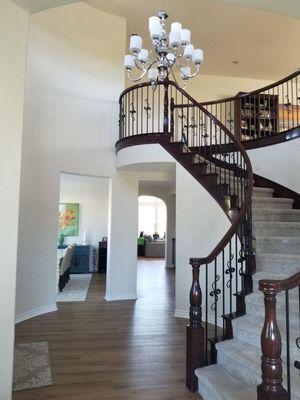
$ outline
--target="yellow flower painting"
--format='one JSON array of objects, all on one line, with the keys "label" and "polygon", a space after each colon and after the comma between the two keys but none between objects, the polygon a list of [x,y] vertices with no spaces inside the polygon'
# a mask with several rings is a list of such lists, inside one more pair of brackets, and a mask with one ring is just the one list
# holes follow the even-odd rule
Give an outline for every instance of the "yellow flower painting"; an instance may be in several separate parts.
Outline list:
[{"label": "yellow flower painting", "polygon": [[60,203],[59,206],[59,229],[58,233],[63,235],[66,236],[78,236],[79,226],[79,204],[77,203]]}]

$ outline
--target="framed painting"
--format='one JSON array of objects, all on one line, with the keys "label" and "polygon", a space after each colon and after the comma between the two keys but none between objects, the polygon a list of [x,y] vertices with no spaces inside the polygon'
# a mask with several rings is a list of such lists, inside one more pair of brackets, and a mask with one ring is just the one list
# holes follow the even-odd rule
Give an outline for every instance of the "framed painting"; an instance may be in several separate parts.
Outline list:
[{"label": "framed painting", "polygon": [[59,229],[58,233],[63,235],[66,236],[78,236],[79,230],[79,204],[77,203],[60,203],[59,206]]}]

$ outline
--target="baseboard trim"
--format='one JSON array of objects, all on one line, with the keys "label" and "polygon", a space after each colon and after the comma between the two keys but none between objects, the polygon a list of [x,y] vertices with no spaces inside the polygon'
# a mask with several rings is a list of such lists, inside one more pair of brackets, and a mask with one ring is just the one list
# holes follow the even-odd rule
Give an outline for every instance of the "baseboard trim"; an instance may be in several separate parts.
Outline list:
[{"label": "baseboard trim", "polygon": [[121,293],[111,294],[113,295],[106,293],[105,296],[105,300],[108,301],[113,301],[130,300],[136,300],[137,298],[137,293],[135,292],[133,293]]},{"label": "baseboard trim", "polygon": [[43,307],[40,307],[21,314],[16,315],[15,320],[15,324],[17,324],[24,321],[40,315],[52,312],[57,311],[57,305],[55,304],[47,306]]},{"label": "baseboard trim", "polygon": [[189,319],[189,312],[187,310],[183,310],[175,309],[174,316],[174,317],[178,318]]},{"label": "baseboard trim", "polygon": [[[178,318],[189,319],[189,311],[185,310],[182,310],[176,309],[174,313],[174,317]],[[208,323],[214,325],[215,321],[214,317],[212,315],[208,315]],[[221,318],[217,318],[217,324],[219,327],[223,327],[223,319]]]}]

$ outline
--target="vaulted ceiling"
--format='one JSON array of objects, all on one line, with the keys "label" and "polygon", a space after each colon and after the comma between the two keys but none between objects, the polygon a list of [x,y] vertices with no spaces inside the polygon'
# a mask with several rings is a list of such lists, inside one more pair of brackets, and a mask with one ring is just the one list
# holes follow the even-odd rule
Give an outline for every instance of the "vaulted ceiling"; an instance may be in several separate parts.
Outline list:
[{"label": "vaulted ceiling", "polygon": [[[131,33],[139,33],[145,38],[149,37],[148,28],[148,17],[155,14],[162,6],[166,8],[170,16],[169,21],[179,20],[192,31],[192,42],[205,50],[205,62],[201,71],[206,74],[246,77],[260,79],[275,80],[294,71],[300,67],[300,20],[278,13],[232,4],[232,2],[247,3],[254,5],[254,1],[246,0],[153,0],[149,1],[137,0],[90,0],[86,3],[104,11],[124,17],[127,21],[127,39]],[[279,2],[272,0],[260,0],[260,4],[266,7]],[[294,0],[295,12],[300,10],[300,0]],[[292,3],[291,0],[281,0],[281,3]],[[150,46],[148,38],[144,44]],[[238,60],[238,63],[231,63]]]},{"label": "vaulted ceiling", "polygon": [[300,18],[300,0],[219,0],[217,1],[230,3],[247,7],[256,8],[267,10],[279,13],[296,18]]},{"label": "vaulted ceiling", "polygon": [[28,11],[29,13],[33,13],[41,11],[46,9],[55,7],[68,4],[71,3],[78,2],[81,0],[12,0],[21,7]]},{"label": "vaulted ceiling", "polygon": [[[156,0],[84,0],[83,2],[106,12],[121,16],[127,20],[127,40],[131,33],[140,33],[145,39],[145,46],[149,47],[151,44],[148,38],[148,17],[155,14],[160,8],[166,8],[170,16],[169,21],[179,20],[192,31],[192,42],[205,50],[205,62],[202,68],[202,73],[206,74],[243,77],[274,80],[293,72],[300,67],[300,0]],[[75,2],[79,0],[13,0],[18,4],[32,13],[46,9]]]}]

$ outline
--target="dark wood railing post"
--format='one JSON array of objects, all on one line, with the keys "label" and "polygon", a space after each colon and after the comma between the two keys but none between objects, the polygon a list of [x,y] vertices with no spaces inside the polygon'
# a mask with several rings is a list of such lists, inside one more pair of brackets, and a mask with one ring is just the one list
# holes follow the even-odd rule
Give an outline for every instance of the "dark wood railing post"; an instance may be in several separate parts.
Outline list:
[{"label": "dark wood railing post", "polygon": [[261,361],[262,379],[262,383],[257,388],[257,400],[288,400],[288,394],[282,385],[282,361],[281,357],[282,343],[281,337],[276,318],[276,296],[279,290],[277,285],[274,283],[266,281],[260,281],[259,288],[264,294],[265,312],[265,320],[261,335],[262,363]]},{"label": "dark wood railing post", "polygon": [[173,140],[174,138],[174,98],[171,98],[170,105],[170,132],[173,136]]},{"label": "dark wood railing post", "polygon": [[190,264],[192,265],[193,279],[192,286],[190,292],[190,322],[187,328],[187,352],[186,375],[186,385],[190,391],[195,392],[198,387],[197,377],[195,375],[195,369],[204,365],[204,330],[202,326],[202,294],[199,282],[199,275],[200,263],[198,259],[191,259]]},{"label": "dark wood railing post", "polygon": [[163,128],[163,133],[168,133],[169,131],[169,97],[168,95],[169,81],[167,77],[164,82],[164,105]]}]

